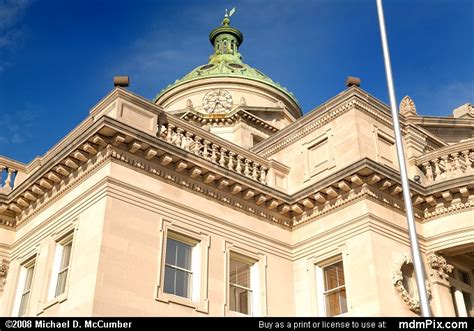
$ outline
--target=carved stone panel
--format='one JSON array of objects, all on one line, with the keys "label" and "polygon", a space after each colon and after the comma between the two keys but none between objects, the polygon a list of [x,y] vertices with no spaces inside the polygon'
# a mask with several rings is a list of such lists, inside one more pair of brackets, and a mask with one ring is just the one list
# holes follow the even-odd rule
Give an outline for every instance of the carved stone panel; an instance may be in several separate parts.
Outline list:
[{"label": "carved stone panel", "polygon": [[[410,255],[407,254],[402,256],[398,259],[394,265],[392,273],[392,282],[396,289],[403,302],[408,305],[409,309],[416,313],[420,313],[420,304],[417,293],[418,290],[416,285],[415,276],[413,269],[413,263],[412,259]],[[428,294],[428,298],[431,299],[431,285],[427,280],[425,284]]]},{"label": "carved stone panel", "polygon": [[7,262],[4,258],[0,264],[0,290],[3,290],[3,287],[6,281],[6,279],[8,272],[8,267]]},{"label": "carved stone panel", "polygon": [[447,263],[444,257],[435,253],[431,253],[428,257],[428,263],[430,267],[430,277],[435,281],[440,281],[444,283],[449,284],[449,274],[453,271],[453,266]]},{"label": "carved stone panel", "polygon": [[401,101],[399,107],[399,111],[401,115],[408,116],[415,116],[417,115],[416,108],[414,101],[409,96],[405,96]]}]

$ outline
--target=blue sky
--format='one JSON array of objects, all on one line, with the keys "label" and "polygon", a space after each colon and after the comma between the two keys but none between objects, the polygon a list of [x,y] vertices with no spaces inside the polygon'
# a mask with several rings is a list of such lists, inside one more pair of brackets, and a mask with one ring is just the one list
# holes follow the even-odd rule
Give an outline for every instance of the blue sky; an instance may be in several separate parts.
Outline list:
[{"label": "blue sky", "polygon": [[[314,0],[176,1],[112,0],[108,1],[12,0],[0,0],[0,154],[26,163],[47,151],[88,115],[89,110],[113,88],[112,77],[118,74],[129,75],[131,79],[130,91],[151,99],[163,88],[207,60],[212,50],[208,40],[208,33],[221,23],[224,8],[238,7],[231,23],[244,33],[244,42],[240,49],[246,63],[262,71],[294,93],[305,113],[343,90],[346,75],[359,76],[362,80],[361,87],[384,102],[388,101],[375,0]],[[474,103],[474,50],[472,18],[474,14],[474,0],[384,0],[384,7],[398,102],[407,93],[414,99],[418,112],[424,115],[449,116],[454,108],[467,102]]]}]

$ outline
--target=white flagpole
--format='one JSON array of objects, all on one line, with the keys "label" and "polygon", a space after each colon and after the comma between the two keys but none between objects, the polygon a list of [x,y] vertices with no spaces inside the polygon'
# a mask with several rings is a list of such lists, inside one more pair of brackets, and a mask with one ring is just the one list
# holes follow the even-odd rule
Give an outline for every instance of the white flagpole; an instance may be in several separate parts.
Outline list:
[{"label": "white flagpole", "polygon": [[423,317],[431,317],[430,307],[425,284],[425,276],[424,267],[419,248],[416,232],[416,228],[413,213],[413,209],[410,194],[410,190],[402,141],[397,107],[392,75],[388,44],[386,34],[384,16],[382,4],[382,0],[376,0],[381,35],[388,88],[395,135],[397,154],[403,191],[403,195],[406,212],[408,227],[408,231],[410,240],[417,285],[419,294],[421,311]]}]

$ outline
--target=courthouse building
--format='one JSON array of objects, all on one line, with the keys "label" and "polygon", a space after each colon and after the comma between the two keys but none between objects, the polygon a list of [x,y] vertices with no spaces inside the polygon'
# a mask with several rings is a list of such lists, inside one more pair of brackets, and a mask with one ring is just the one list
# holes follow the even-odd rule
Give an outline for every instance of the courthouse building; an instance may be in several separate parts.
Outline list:
[{"label": "courthouse building", "polygon": [[[420,315],[389,106],[362,90],[356,80],[350,80],[345,89],[304,116],[294,95],[261,72],[245,63],[239,51],[244,36],[225,17],[221,25],[210,33],[212,48],[210,59],[158,93],[153,101],[130,92],[125,86],[117,86],[90,110],[89,116],[45,154],[26,164],[0,156],[0,316],[415,316]],[[434,316],[474,316],[474,107],[467,103],[446,117],[418,115],[414,101],[406,95],[399,108],[420,249],[424,260],[431,309]]]}]

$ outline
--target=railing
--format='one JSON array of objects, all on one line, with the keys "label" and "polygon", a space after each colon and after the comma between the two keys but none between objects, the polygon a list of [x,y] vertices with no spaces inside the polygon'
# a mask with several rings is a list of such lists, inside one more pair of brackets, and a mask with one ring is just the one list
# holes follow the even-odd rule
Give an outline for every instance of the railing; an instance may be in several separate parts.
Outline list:
[{"label": "railing", "polygon": [[431,184],[458,177],[474,174],[474,139],[470,139],[470,140],[457,144],[444,147],[431,152],[425,155],[418,157],[416,163],[424,174],[426,184]]},{"label": "railing", "polygon": [[0,189],[13,189],[14,185],[14,180],[16,176],[17,172],[18,171],[12,168],[0,165]]},{"label": "railing", "polygon": [[158,136],[169,143],[221,166],[233,172],[237,173],[264,184],[266,183],[268,167],[254,158],[242,155],[236,151],[232,151],[230,146],[221,146],[197,135],[183,128],[180,128],[170,123],[161,123]]},{"label": "railing", "polygon": [[8,193],[21,183],[26,177],[26,166],[19,162],[9,159],[5,157],[0,157],[0,193]]}]

